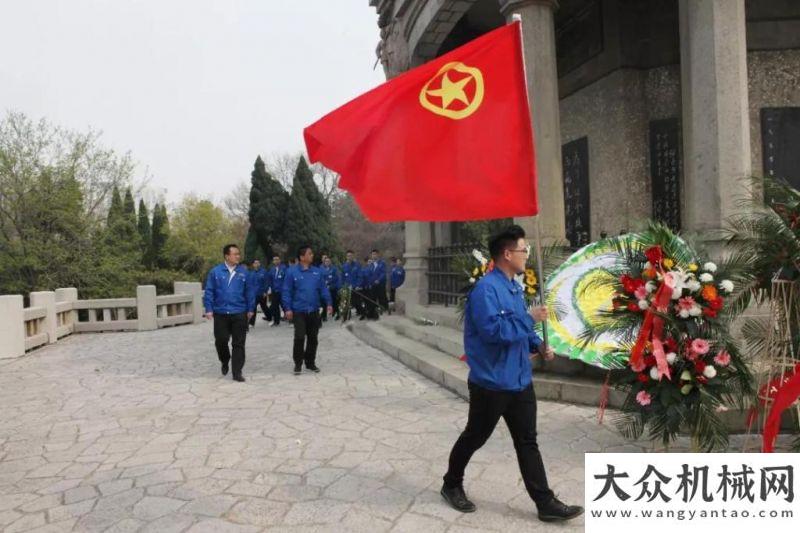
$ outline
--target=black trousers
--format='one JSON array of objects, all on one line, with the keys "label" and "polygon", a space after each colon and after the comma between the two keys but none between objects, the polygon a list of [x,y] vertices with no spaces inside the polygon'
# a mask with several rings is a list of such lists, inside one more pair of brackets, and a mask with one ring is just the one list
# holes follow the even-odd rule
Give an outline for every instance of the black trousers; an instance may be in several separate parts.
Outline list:
[{"label": "black trousers", "polygon": [[388,309],[388,303],[385,284],[371,287],[369,296],[372,301],[367,301],[368,309],[367,316],[371,318],[379,318],[379,308]]},{"label": "black trousers", "polygon": [[254,308],[254,312],[252,317],[250,318],[249,323],[252,327],[255,324],[256,316],[255,312],[260,305],[263,314],[269,321],[270,311],[267,304],[267,294],[263,294],[258,296],[256,302],[256,308]]},{"label": "black trousers", "polygon": [[293,317],[294,331],[293,360],[296,366],[301,366],[304,361],[307,368],[315,366],[315,362],[318,343],[318,332],[320,328],[320,317],[318,313],[314,312],[310,313],[294,313]]},{"label": "black trousers", "polygon": [[[214,328],[215,344],[219,360],[224,363],[226,363],[232,360],[232,371],[234,375],[241,374],[245,361],[245,341],[248,328],[248,324],[247,313],[229,314],[215,314],[213,315],[214,323]],[[229,346],[229,342],[232,336],[232,354]]]},{"label": "black trousers", "polygon": [[269,309],[270,313],[270,317],[275,325],[280,324],[281,318],[280,301],[281,303],[281,293],[272,292],[271,296],[270,307]]},{"label": "black trousers", "polygon": [[465,429],[456,442],[450,454],[448,471],[444,477],[445,484],[451,487],[462,486],[465,469],[473,454],[488,440],[501,416],[505,421],[511,434],[524,484],[531,498],[538,504],[547,502],[554,494],[549,487],[542,458],[537,444],[536,421],[537,404],[532,384],[520,392],[488,390],[468,381],[470,397],[468,421]]},{"label": "black trousers", "polygon": [[390,292],[389,301],[393,303],[396,301],[396,288],[392,287],[390,290]]}]

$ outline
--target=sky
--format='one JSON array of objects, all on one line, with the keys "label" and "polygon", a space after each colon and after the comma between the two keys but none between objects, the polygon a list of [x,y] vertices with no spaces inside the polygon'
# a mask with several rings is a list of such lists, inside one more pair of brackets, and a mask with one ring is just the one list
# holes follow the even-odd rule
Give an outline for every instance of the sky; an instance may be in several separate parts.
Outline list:
[{"label": "sky", "polygon": [[173,202],[189,191],[221,200],[238,182],[248,181],[256,155],[303,151],[302,129],[335,108],[385,81],[381,65],[375,67],[375,49],[379,39],[376,13],[366,0],[0,0],[0,115],[12,109],[72,130],[100,130],[103,145],[130,154],[139,163],[138,176],[149,175],[148,187]]}]

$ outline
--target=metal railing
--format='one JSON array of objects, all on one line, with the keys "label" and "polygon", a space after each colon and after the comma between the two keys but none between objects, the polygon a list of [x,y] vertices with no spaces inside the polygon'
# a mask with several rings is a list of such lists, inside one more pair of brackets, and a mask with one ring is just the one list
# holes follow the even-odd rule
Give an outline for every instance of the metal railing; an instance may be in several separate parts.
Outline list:
[{"label": "metal railing", "polygon": [[468,284],[465,272],[457,268],[456,263],[458,258],[470,255],[473,249],[480,248],[479,243],[460,243],[446,246],[432,247],[428,249],[428,303],[448,306],[457,304]]}]

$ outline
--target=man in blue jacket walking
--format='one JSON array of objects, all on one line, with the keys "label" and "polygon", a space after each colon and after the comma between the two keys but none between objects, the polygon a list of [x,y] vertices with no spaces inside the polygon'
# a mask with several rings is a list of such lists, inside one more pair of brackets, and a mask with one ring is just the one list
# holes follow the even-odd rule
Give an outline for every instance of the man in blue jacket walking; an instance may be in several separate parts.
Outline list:
[{"label": "man in blue jacket walking", "polygon": [[490,254],[495,263],[495,268],[478,281],[469,294],[465,310],[464,343],[468,366],[469,412],[466,427],[452,448],[441,494],[452,507],[461,512],[475,512],[475,505],[467,498],[463,488],[464,472],[472,455],[488,440],[500,418],[504,419],[512,437],[525,487],[537,506],[539,519],[543,521],[560,521],[574,518],[583,512],[583,507],[567,505],[556,498],[548,483],[536,433],[536,400],[532,383],[532,358],[537,352],[549,360],[555,358],[552,349],[546,348],[534,330],[534,320],[546,320],[548,310],[541,306],[527,312],[522,288],[513,277],[524,271],[529,252],[523,228],[514,225],[492,237],[489,243]]},{"label": "man in blue jacket walking", "polygon": [[267,293],[268,289],[267,284],[267,272],[262,266],[260,260],[254,259],[252,263],[252,270],[249,272],[253,279],[253,286],[255,291],[256,305],[253,310],[254,312],[249,320],[249,324],[251,327],[255,325],[255,312],[257,308],[260,304],[265,320],[269,315],[269,310],[267,304]]},{"label": "man in blue jacket walking", "polygon": [[270,298],[269,317],[264,318],[273,320],[271,326],[279,326],[281,319],[281,293],[287,268],[282,264],[279,255],[272,258],[272,264],[267,273],[266,280],[267,289],[271,292]]},{"label": "man in blue jacket walking", "polygon": [[367,315],[369,319],[375,320],[379,320],[379,308],[388,309],[388,302],[386,292],[387,269],[385,263],[381,257],[379,250],[373,249],[371,253],[372,264],[371,264],[368,278],[369,284],[368,291],[370,300],[367,307],[368,311]]},{"label": "man in blue jacket walking", "polygon": [[[331,258],[324,254],[322,266],[320,268],[322,272],[326,286],[330,294],[333,310],[333,317],[338,320],[338,293],[341,286],[341,279],[338,268],[333,264]],[[327,321],[327,314],[322,309],[322,320]]]},{"label": "man in blue jacket walking", "polygon": [[403,285],[405,277],[405,271],[399,258],[393,256],[391,259],[392,266],[390,274],[390,293],[389,302],[393,304],[395,303],[397,287],[398,288]]},{"label": "man in blue jacket walking", "polygon": [[[253,279],[246,267],[240,264],[241,254],[237,244],[228,244],[223,249],[224,262],[212,268],[207,275],[204,293],[204,303],[206,318],[214,321],[215,344],[223,376],[228,373],[230,360],[232,360],[232,376],[235,381],[245,382],[242,372],[245,361],[245,342],[249,320],[254,314],[257,287],[254,286]],[[232,336],[232,354],[228,344]]]},{"label": "man in blue jacket walking", "polygon": [[322,273],[319,268],[312,266],[314,255],[310,245],[302,245],[298,251],[298,264],[289,268],[286,273],[283,289],[281,295],[286,319],[294,323],[294,342],[293,347],[294,375],[301,374],[303,362],[308,370],[316,373],[321,370],[315,365],[318,342],[318,333],[320,326],[320,318],[319,309],[324,301],[328,315],[332,313],[332,301]]}]

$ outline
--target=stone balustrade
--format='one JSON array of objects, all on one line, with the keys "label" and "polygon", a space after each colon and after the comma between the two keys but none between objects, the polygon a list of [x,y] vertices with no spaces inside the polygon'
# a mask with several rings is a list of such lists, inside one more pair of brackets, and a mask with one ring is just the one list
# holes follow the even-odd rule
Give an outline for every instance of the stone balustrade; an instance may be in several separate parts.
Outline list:
[{"label": "stone balustrade", "polygon": [[200,323],[203,319],[202,288],[200,282],[174,282],[174,294],[157,296],[155,285],[139,286],[135,297],[123,298],[79,300],[77,288],[60,288],[53,291],[31,292],[29,307],[25,307],[22,295],[0,295],[0,359],[18,357],[35,348],[56,342],[63,337],[76,333],[90,333],[116,331],[144,331],[179,325]]}]

